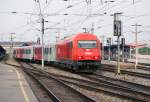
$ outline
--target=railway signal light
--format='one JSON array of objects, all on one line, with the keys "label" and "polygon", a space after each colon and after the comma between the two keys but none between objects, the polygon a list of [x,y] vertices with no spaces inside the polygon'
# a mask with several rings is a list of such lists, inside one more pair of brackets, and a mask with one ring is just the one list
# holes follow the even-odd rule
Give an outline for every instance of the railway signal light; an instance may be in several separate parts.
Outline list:
[{"label": "railway signal light", "polygon": [[107,40],[107,44],[110,45],[111,45],[111,38],[108,38]]},{"label": "railway signal light", "polygon": [[124,45],[125,45],[125,38],[121,38],[121,44]]},{"label": "railway signal light", "polygon": [[122,22],[118,20],[115,20],[114,23],[114,36],[121,36],[122,32]]}]

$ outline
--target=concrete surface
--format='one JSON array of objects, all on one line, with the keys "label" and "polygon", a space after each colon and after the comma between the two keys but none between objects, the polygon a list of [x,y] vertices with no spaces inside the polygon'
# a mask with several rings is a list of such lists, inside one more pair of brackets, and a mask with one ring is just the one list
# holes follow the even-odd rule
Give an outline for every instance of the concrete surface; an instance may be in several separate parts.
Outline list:
[{"label": "concrete surface", "polygon": [[[138,59],[138,63],[141,63],[150,64],[150,59]],[[128,59],[129,62],[135,62],[135,59]]]},{"label": "concrete surface", "polygon": [[0,63],[0,102],[38,102],[36,98],[33,93],[28,84],[24,78],[21,72],[20,72],[14,68],[15,67],[10,66]]},{"label": "concrete surface", "polygon": [[[120,67],[123,68],[134,68],[134,64],[133,63],[121,62],[120,63]],[[117,61],[114,61],[102,60],[102,64],[108,64],[117,66]]]}]

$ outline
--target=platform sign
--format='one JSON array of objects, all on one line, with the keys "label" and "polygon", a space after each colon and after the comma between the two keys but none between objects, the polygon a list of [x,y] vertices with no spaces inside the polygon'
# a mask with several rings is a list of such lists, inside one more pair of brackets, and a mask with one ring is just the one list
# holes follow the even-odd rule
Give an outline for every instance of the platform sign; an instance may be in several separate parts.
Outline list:
[{"label": "platform sign", "polygon": [[117,20],[115,21],[114,22],[114,36],[121,36],[122,32],[122,22]]}]

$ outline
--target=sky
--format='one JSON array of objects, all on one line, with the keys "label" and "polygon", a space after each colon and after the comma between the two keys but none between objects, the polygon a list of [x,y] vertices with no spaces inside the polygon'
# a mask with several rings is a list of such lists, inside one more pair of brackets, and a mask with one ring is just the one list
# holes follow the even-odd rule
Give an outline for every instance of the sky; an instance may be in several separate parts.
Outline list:
[{"label": "sky", "polygon": [[[105,40],[109,37],[113,37],[112,38],[115,43],[116,37],[113,36],[113,16],[110,16],[117,12],[123,12],[120,18],[123,24],[123,32],[122,37],[125,37],[127,45],[135,41],[135,27],[130,25],[138,24],[143,26],[138,27],[138,43],[150,43],[150,23],[149,25],[150,19],[150,0],[134,0],[134,4],[132,0],[39,0],[40,4],[39,8],[38,0],[0,0],[0,41],[10,41],[10,33],[14,33],[13,35],[14,41],[36,41],[38,37],[41,37],[41,20],[39,16],[40,8],[46,22],[44,28],[45,26],[44,43],[54,43],[56,40],[56,36],[61,38],[82,32],[84,32],[83,28],[87,28],[89,32],[93,26],[94,30],[94,34],[95,34],[102,40],[103,35]],[[17,13],[11,13],[15,11]],[[67,13],[69,15],[63,15]]]}]

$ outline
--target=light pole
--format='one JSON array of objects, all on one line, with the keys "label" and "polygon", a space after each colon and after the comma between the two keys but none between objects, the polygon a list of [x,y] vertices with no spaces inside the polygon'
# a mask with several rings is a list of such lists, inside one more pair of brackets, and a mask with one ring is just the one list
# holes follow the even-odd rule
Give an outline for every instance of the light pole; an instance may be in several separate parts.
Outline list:
[{"label": "light pole", "polygon": [[13,35],[14,34],[16,33],[10,33],[10,56],[12,55],[13,43],[13,38],[14,40]]},{"label": "light pole", "polygon": [[138,32],[138,26],[143,26],[141,25],[136,24],[131,26],[135,26],[135,55],[136,53],[135,58],[136,56],[135,61],[135,70],[137,68],[138,62],[138,40],[137,36]]},{"label": "light pole", "polygon": [[44,18],[42,16],[42,22],[41,20],[42,26],[42,67],[44,70]]},{"label": "light pole", "polygon": [[122,13],[114,13],[113,17],[114,15],[114,36],[118,36],[117,37],[118,46],[117,44],[118,52],[117,65],[117,74],[120,74],[120,37],[122,34],[122,24],[120,16]]},{"label": "light pole", "polygon": [[108,59],[110,62],[111,56],[111,38],[108,38],[107,41],[109,47],[108,54]]},{"label": "light pole", "polygon": [[[41,31],[42,35],[41,33],[42,44],[41,46],[42,48],[41,47],[42,56],[41,61],[43,70],[44,68],[44,23],[45,21],[43,16],[41,12],[41,8],[40,10],[40,14],[27,13],[23,13],[23,14],[36,15],[40,17],[41,21]],[[19,13],[17,12],[10,12],[14,14]],[[39,7],[40,7],[40,3],[38,2],[39,3]]]},{"label": "light pole", "polygon": [[104,42],[105,36],[103,34],[101,37],[100,35],[100,39],[102,36],[102,46],[101,44],[102,48],[102,58],[104,61]]},{"label": "light pole", "polygon": [[49,21],[45,21],[45,20],[42,14],[40,15],[41,19],[41,34],[42,32],[41,36],[41,40],[42,44],[41,42],[42,48],[41,47],[42,53],[42,57],[41,61],[42,65],[42,69],[44,70],[44,35],[45,27],[44,23]]},{"label": "light pole", "polygon": [[91,33],[92,34],[94,34],[94,24],[92,24]]}]

